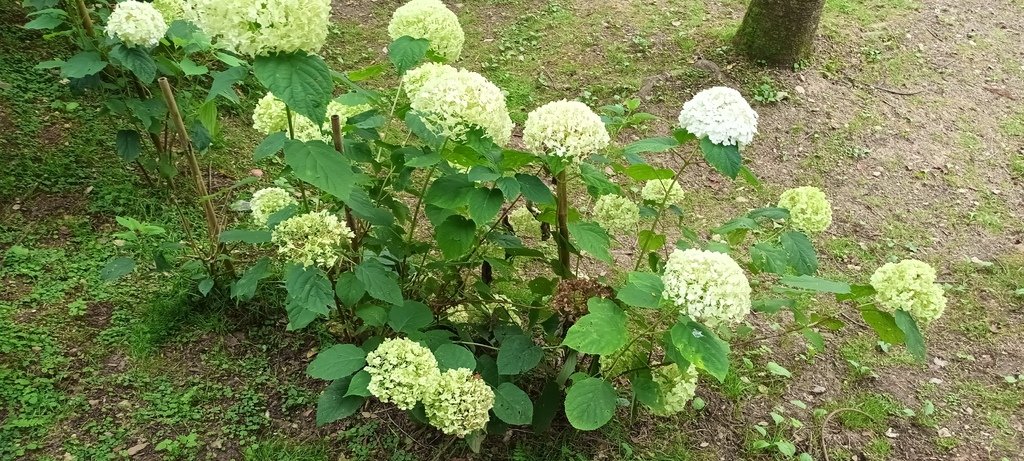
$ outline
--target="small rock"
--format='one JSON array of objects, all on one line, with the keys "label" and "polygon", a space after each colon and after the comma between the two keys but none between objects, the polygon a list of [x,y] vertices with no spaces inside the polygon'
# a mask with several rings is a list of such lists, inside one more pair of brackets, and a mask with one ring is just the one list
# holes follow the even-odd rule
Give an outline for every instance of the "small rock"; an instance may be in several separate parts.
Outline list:
[{"label": "small rock", "polygon": [[938,429],[937,434],[939,437],[946,438],[952,437],[952,435],[951,431],[947,428],[942,428]]},{"label": "small rock", "polygon": [[796,93],[803,95],[807,92],[806,91],[803,87],[798,85],[795,88]]},{"label": "small rock", "polygon": [[814,394],[822,394],[826,392],[826,388],[823,386],[817,385],[819,386],[814,386],[811,391]]},{"label": "small rock", "polygon": [[943,380],[938,378],[931,378],[929,381],[929,383],[938,385],[943,383]]},{"label": "small rock", "polygon": [[880,177],[881,176],[881,172],[879,171],[875,171],[871,174],[876,177]]},{"label": "small rock", "polygon": [[148,443],[140,443],[126,450],[127,456],[133,456],[137,454],[143,450],[148,447]]},{"label": "small rock", "polygon": [[891,427],[890,427],[886,430],[885,435],[886,437],[891,438],[893,439],[898,438],[899,434]]},{"label": "small rock", "polygon": [[21,207],[21,205],[19,204],[14,204],[12,207],[13,210],[19,210]]},{"label": "small rock", "polygon": [[709,446],[709,443],[707,442],[703,442],[699,445],[701,448],[705,448]]},{"label": "small rock", "polygon": [[938,357],[933,357],[933,362],[937,367],[942,368],[948,365],[949,362]]}]

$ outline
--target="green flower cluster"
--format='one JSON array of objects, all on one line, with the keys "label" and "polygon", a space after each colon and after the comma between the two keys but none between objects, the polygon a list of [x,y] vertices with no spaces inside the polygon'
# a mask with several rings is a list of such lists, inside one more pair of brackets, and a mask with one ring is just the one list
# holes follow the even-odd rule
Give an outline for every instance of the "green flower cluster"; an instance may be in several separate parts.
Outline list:
[{"label": "green flower cluster", "polygon": [[251,56],[297,52],[318,53],[326,41],[330,20],[331,0],[261,0],[255,2],[251,0],[189,0],[185,5],[185,17],[197,25],[221,47]]},{"label": "green flower cluster", "polygon": [[902,310],[926,324],[939,318],[943,315],[947,302],[943,288],[935,282],[937,273],[934,268],[922,261],[910,259],[895,263],[888,263],[877,269],[871,277],[870,283],[876,292],[876,300],[881,307],[889,311]]},{"label": "green flower cluster", "polygon": [[788,209],[790,213],[789,221],[793,228],[810,233],[820,233],[827,229],[832,223],[832,209],[827,197],[820,189],[810,186],[805,186],[786,190],[781,194],[779,202],[780,207]]},{"label": "green flower cluster", "polygon": [[489,419],[489,412],[493,406],[495,397],[493,390],[478,376],[474,376],[471,370],[463,368],[446,371],[436,376],[429,391],[423,401],[426,415],[431,424],[447,434],[463,437],[473,432],[484,428]]},{"label": "green flower cluster", "polygon": [[669,416],[685,410],[687,403],[694,397],[698,379],[697,369],[691,364],[685,372],[677,365],[673,364],[657,368],[652,372],[653,379],[658,388],[661,406],[660,408],[651,408],[653,414],[660,416]]},{"label": "green flower cluster", "polygon": [[663,277],[665,288],[664,294],[667,299],[680,309],[680,312],[713,327],[725,323],[738,323],[751,311],[751,290],[748,280],[741,267],[728,255],[721,253],[696,249],[674,250],[666,263]]},{"label": "green flower cluster", "polygon": [[684,189],[673,179],[654,179],[646,182],[641,192],[641,197],[645,200],[659,204],[664,201],[665,205],[676,205],[681,204],[685,197]]},{"label": "green flower cluster", "polygon": [[293,262],[306,266],[312,266],[331,267],[338,259],[341,247],[349,239],[354,237],[354,233],[349,229],[347,225],[334,214],[327,211],[318,211],[292,217],[278,224],[272,231],[272,242],[278,245],[278,253]]},{"label": "green flower cluster", "polygon": [[549,103],[530,112],[524,125],[523,140],[527,147],[537,152],[565,159],[573,163],[578,162],[606,147],[610,141],[610,137],[601,118],[586,105],[577,101],[562,100]]},{"label": "green flower cluster", "polygon": [[254,193],[250,202],[250,208],[254,221],[261,226],[266,226],[270,216],[278,212],[291,205],[298,205],[297,200],[288,192],[282,188],[274,187],[260,189]]},{"label": "green flower cluster", "polygon": [[403,77],[403,84],[410,99],[410,106],[422,116],[431,129],[454,140],[464,140],[467,133],[474,127],[480,127],[496,144],[504,146],[509,142],[514,124],[509,116],[504,94],[500,89],[480,74],[463,69],[455,69],[448,65],[424,65],[422,71],[412,70]]},{"label": "green flower cluster", "polygon": [[401,409],[410,410],[430,392],[436,381],[439,373],[437,361],[430,350],[416,342],[403,338],[384,340],[374,351],[367,355],[365,370],[372,376],[368,388],[369,392],[383,402],[391,402]]},{"label": "green flower cluster", "polygon": [[635,235],[640,218],[640,211],[638,205],[629,199],[619,195],[611,194],[599,197],[593,207],[593,216],[596,222],[613,235]]},{"label": "green flower cluster", "polygon": [[388,32],[392,40],[407,36],[418,39],[427,39],[430,44],[430,50],[450,62],[459,59],[465,39],[465,35],[456,15],[439,0],[413,0],[396,9],[388,26]]}]

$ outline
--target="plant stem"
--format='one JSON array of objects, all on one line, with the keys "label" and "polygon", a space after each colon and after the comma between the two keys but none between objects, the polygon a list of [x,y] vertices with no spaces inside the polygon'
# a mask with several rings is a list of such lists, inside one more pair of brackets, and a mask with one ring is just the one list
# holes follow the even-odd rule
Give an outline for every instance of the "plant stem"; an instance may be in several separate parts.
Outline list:
[{"label": "plant stem", "polygon": [[84,0],[76,0],[75,2],[78,13],[82,22],[83,27],[87,34],[90,38],[94,38],[96,36],[92,21],[87,7]]},{"label": "plant stem", "polygon": [[[665,211],[670,193],[671,189],[666,189],[664,197],[659,205],[659,212],[655,217],[649,229],[646,238],[642,238],[638,236],[638,255],[633,270],[638,270],[646,253],[645,248],[652,237]],[[684,160],[682,164],[672,179],[672,184],[678,184],[678,180],[682,173],[691,163]]]},{"label": "plant stem", "polygon": [[[331,119],[332,137],[334,148],[343,158],[345,153],[341,128],[340,117],[337,115],[332,115]],[[359,243],[361,239],[358,230],[357,222],[350,209],[347,205],[343,205],[344,212],[347,225],[356,235],[351,241],[351,247],[355,255],[358,255]]]},{"label": "plant stem", "polygon": [[572,271],[571,266],[569,243],[568,216],[568,203],[567,176],[564,168],[556,177],[556,184],[557,228],[558,237],[556,241],[558,252],[559,263],[563,271],[563,278],[575,279],[575,275]]}]

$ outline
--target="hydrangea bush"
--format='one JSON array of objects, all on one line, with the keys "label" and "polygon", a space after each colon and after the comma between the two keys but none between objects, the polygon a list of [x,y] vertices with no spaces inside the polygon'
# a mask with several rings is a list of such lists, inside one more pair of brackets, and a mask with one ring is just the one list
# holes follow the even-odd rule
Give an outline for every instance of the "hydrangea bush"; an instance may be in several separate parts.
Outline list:
[{"label": "hydrangea bush", "polygon": [[[485,437],[518,425],[544,431],[562,413],[576,430],[595,430],[607,424],[622,406],[639,406],[658,416],[680,413],[693,397],[701,379],[724,381],[730,370],[730,340],[751,339],[755,317],[791,311],[794,324],[785,331],[801,335],[812,351],[825,347],[821,329],[839,329],[843,323],[807,295],[826,294],[853,310],[889,344],[903,344],[920,360],[926,351],[918,326],[942,315],[947,301],[931,267],[917,260],[884,265],[864,284],[821,278],[812,237],[829,230],[833,210],[823,191],[809,186],[784,191],[777,204],[752,209],[712,229],[692,229],[686,212],[716,205],[696,203],[680,181],[685,168],[703,168],[762,188],[741,154],[757,134],[758,116],[737,91],[722,86],[701,91],[682,106],[676,127],[661,136],[621,145],[617,133],[649,117],[636,113],[637,103],[612,107],[603,118],[584,103],[564,100],[548,103],[529,113],[518,143],[502,91],[481,74],[444,64],[458,58],[465,40],[455,15],[437,0],[415,0],[397,10],[389,29],[388,57],[402,83],[394,90],[370,89],[365,83],[385,69],[333,71],[316,55],[326,36],[329,2],[316,0],[232,1],[182,0],[181,14],[153,50],[138,46],[155,36],[151,13],[106,24],[120,46],[149,59],[169,51],[223,69],[195,83],[209,88],[201,103],[173,95],[162,80],[163,99],[132,99],[124,106],[150,108],[153,119],[136,119],[157,142],[168,129],[154,119],[182,117],[176,149],[189,153],[209,147],[211,134],[198,129],[216,121],[216,100],[239,100],[231,85],[252,75],[261,87],[252,126],[267,137],[253,151],[253,161],[283,166],[273,186],[246,193],[229,214],[206,215],[210,242],[193,239],[185,251],[160,253],[164,265],[201,266],[197,290],[245,301],[283,285],[281,307],[291,331],[323,323],[339,343],[322,350],[306,369],[311,376],[329,381],[316,409],[318,425],[354,415],[370,398],[408,412],[411,417],[478,448]],[[80,79],[109,78],[99,70],[83,75],[79,58],[57,66]],[[136,262],[122,256],[103,269],[109,278],[127,274]],[[119,136],[119,152],[138,151],[139,132]],[[152,234],[137,220],[119,219],[131,235]],[[198,206],[225,199],[200,190]],[[225,192],[244,191],[258,178],[247,178]],[[179,163],[157,148],[166,170]],[[141,69],[130,67],[139,84],[148,84]],[[177,11],[173,2],[161,2],[160,10]],[[614,252],[613,240],[630,251]]]}]

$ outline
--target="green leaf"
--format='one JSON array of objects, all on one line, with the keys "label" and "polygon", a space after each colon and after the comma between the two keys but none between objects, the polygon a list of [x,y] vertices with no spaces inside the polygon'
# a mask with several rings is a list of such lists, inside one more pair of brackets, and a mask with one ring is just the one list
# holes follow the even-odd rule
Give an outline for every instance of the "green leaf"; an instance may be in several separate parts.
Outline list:
[{"label": "green leaf", "polygon": [[789,256],[784,248],[778,246],[770,243],[759,243],[752,246],[750,252],[753,267],[757,272],[778,274],[783,275],[787,273],[790,266],[789,260]]},{"label": "green leaf", "polygon": [[403,75],[407,71],[415,67],[425,59],[427,51],[431,45],[427,39],[418,39],[408,36],[402,36],[397,39],[388,46],[388,55],[389,59],[394,65],[398,71],[399,75]]},{"label": "green leaf", "polygon": [[836,296],[836,299],[840,301],[849,300],[855,300],[869,297],[875,295],[876,291],[870,284],[852,284],[850,294],[840,294]]},{"label": "green leaf", "polygon": [[223,97],[236,104],[239,104],[239,98],[234,89],[235,84],[245,79],[248,75],[248,68],[241,66],[230,68],[224,71],[212,73],[213,80],[206,98],[207,102],[213,100],[218,96]]},{"label": "green leaf", "polygon": [[347,390],[346,389],[345,397],[351,396],[364,397],[370,397],[371,394],[368,388],[372,376],[365,370],[361,370],[351,377],[351,380]]},{"label": "green leaf", "polygon": [[110,57],[132,72],[141,82],[148,85],[152,83],[156,77],[157,71],[156,64],[149,52],[141,48],[135,47],[129,47],[119,44],[113,47],[110,52]]},{"label": "green leaf", "polygon": [[775,445],[779,451],[779,452],[788,457],[793,457],[796,452],[796,447],[790,442],[783,440],[775,442]]},{"label": "green leaf", "polygon": [[438,347],[433,353],[441,371],[445,371],[451,369],[466,368],[464,369],[475,370],[477,365],[475,356],[472,352],[464,347],[455,344],[447,343]]},{"label": "green leaf", "polygon": [[549,429],[561,406],[562,402],[562,394],[561,387],[553,381],[548,381],[544,386],[539,396],[534,409],[534,416],[532,422],[532,428],[535,433],[542,433]]},{"label": "green leaf", "polygon": [[790,299],[762,299],[752,301],[752,311],[770,314],[778,313],[777,312],[784,308],[791,308],[795,306],[795,302]]},{"label": "green leaf", "polygon": [[106,67],[108,63],[102,59],[100,53],[88,51],[90,52],[81,52],[75,55],[65,62],[61,67],[61,73],[63,77],[79,79],[95,74],[101,71]]},{"label": "green leaf", "polygon": [[621,194],[621,188],[610,180],[603,172],[594,166],[587,163],[581,163],[579,166],[582,180],[587,186],[589,193],[594,196],[599,196],[611,194]]},{"label": "green leaf", "polygon": [[513,383],[506,382],[499,385],[494,391],[495,396],[493,409],[494,413],[498,418],[506,423],[513,425],[523,425],[532,424],[534,408],[533,403],[527,394]]},{"label": "green leaf", "polygon": [[499,374],[504,375],[515,375],[523,373],[532,369],[539,363],[543,356],[543,351],[540,347],[536,345],[530,337],[519,334],[506,337],[502,343],[497,356],[497,366]]},{"label": "green leaf", "polygon": [[116,151],[122,160],[128,162],[135,161],[139,156],[141,152],[140,134],[135,130],[118,130],[116,137]]},{"label": "green leaf", "polygon": [[351,192],[349,199],[346,203],[350,208],[354,216],[371,224],[379,226],[389,226],[394,223],[395,219],[394,215],[388,210],[374,205],[368,193],[361,187],[354,187]]},{"label": "green leaf", "polygon": [[435,229],[435,238],[438,246],[445,258],[452,259],[458,258],[466,254],[469,250],[473,248],[475,241],[476,224],[472,221],[460,215],[453,215],[446,218],[444,222]]},{"label": "green leaf", "polygon": [[211,278],[208,277],[199,282],[198,287],[199,291],[204,297],[208,295],[214,286],[216,282]]},{"label": "green leaf", "polygon": [[484,226],[491,222],[491,221],[501,209],[504,199],[503,193],[499,189],[478,188],[471,191],[468,198],[469,213],[471,218],[477,225]]},{"label": "green leaf", "polygon": [[896,324],[904,334],[907,347],[909,352],[919,361],[924,361],[926,358],[926,348],[923,337],[914,318],[910,314],[905,311],[900,309],[895,311],[894,317]]},{"label": "green leaf", "polygon": [[433,313],[428,306],[420,302],[410,300],[406,300],[403,304],[395,306],[390,310],[388,324],[394,331],[398,332],[413,333],[431,324],[434,319]]},{"label": "green leaf", "polygon": [[270,243],[272,235],[270,231],[264,230],[236,229],[230,229],[222,232],[219,237],[219,241],[223,243],[238,242],[253,244]]},{"label": "green leaf", "polygon": [[334,294],[330,281],[321,269],[314,267],[306,267],[293,264],[288,267],[285,276],[285,285],[287,292],[287,302],[286,307],[289,319],[288,330],[296,330],[306,326],[318,317],[327,317],[331,309],[335,307]]},{"label": "green leaf", "polygon": [[658,137],[645,139],[634,142],[626,146],[624,150],[624,155],[633,155],[651,152],[664,152],[679,146],[679,141],[673,137]]},{"label": "green leaf", "polygon": [[646,253],[653,252],[658,252],[665,244],[667,239],[666,235],[653,232],[647,229],[643,229],[638,235],[639,251]]},{"label": "green leaf", "polygon": [[350,163],[330,146],[320,141],[303,142],[291,140],[287,140],[284,147],[285,161],[292,169],[295,176],[344,201],[349,200],[352,189],[358,183],[362,181],[362,176],[354,172]]},{"label": "green leaf", "polygon": [[785,285],[796,288],[818,292],[841,294],[850,293],[851,288],[849,284],[807,275],[801,275],[797,276],[785,276],[781,278],[780,282]]},{"label": "green leaf", "polygon": [[272,156],[283,149],[286,141],[288,140],[288,135],[284,132],[276,132],[268,135],[256,148],[253,155],[253,159],[256,161]]},{"label": "green leaf", "polygon": [[704,370],[723,383],[729,369],[729,361],[728,357],[730,350],[729,345],[717,337],[713,332],[703,325],[684,318],[672,327],[670,333],[672,344],[681,356],[696,367]]},{"label": "green leaf", "polygon": [[354,271],[357,278],[365,287],[370,296],[397,306],[403,305],[403,298],[401,290],[398,284],[392,276],[394,272],[386,268],[379,262],[375,260],[365,260],[357,266]]},{"label": "green leaf", "polygon": [[626,285],[618,291],[617,298],[621,301],[630,306],[646,308],[658,308],[661,302],[664,289],[664,285],[660,276],[656,274],[644,272],[631,272],[628,276],[628,280]]},{"label": "green leaf", "polygon": [[905,343],[905,336],[903,332],[897,324],[893,315],[887,312],[881,311],[873,307],[861,308],[861,314],[866,323],[874,330],[881,340],[891,344],[901,344]]},{"label": "green leaf", "polygon": [[122,257],[118,257],[110,261],[104,266],[100,272],[100,279],[108,282],[116,280],[128,274],[134,270],[136,264],[133,258],[123,256]]},{"label": "green leaf", "polygon": [[382,327],[387,323],[388,315],[388,311],[384,308],[377,305],[368,304],[357,307],[355,311],[356,316],[364,322],[367,326],[376,327]]},{"label": "green leaf", "polygon": [[184,75],[189,76],[193,76],[204,75],[209,72],[209,68],[203,65],[200,65],[188,58],[184,58],[183,60],[179,62],[179,66],[184,74]]},{"label": "green leaf", "polygon": [[767,207],[753,210],[748,212],[746,216],[752,219],[757,219],[784,220],[789,218],[790,214],[788,209],[776,207]]},{"label": "green leaf", "polygon": [[790,266],[796,271],[797,275],[812,275],[816,273],[818,268],[818,261],[813,245],[807,236],[800,232],[791,231],[783,234],[780,239],[783,247],[788,256]]},{"label": "green leaf", "polygon": [[592,222],[575,222],[568,225],[569,232],[574,239],[581,250],[604,262],[611,264],[613,260],[610,250],[610,238],[605,230],[599,224]]},{"label": "green leaf", "polygon": [[541,205],[555,205],[555,198],[550,189],[541,179],[533,175],[525,174],[515,174],[515,179],[519,182],[522,195],[528,200]]},{"label": "green leaf", "polygon": [[257,79],[276,97],[280,99],[295,113],[306,116],[316,124],[322,124],[325,118],[327,105],[332,96],[333,82],[329,68],[319,56],[309,55],[302,51],[290,53],[281,53],[256,57],[253,68]]},{"label": "green leaf", "polygon": [[350,376],[361,369],[366,365],[366,352],[357,346],[350,344],[339,344],[322,351],[317,356],[308,366],[306,371],[309,376],[319,379],[328,380],[334,380]]},{"label": "green leaf", "polygon": [[706,161],[718,171],[722,174],[732,179],[736,179],[741,169],[742,159],[738,146],[734,145],[728,146],[719,145],[711,142],[709,138],[705,137],[700,142],[700,148]]},{"label": "green leaf", "polygon": [[67,14],[63,10],[52,8],[31,12],[28,16],[31,17],[35,16],[35,18],[24,25],[24,29],[37,30],[51,30],[63,24]]},{"label": "green leaf", "polygon": [[630,379],[631,386],[638,401],[639,401],[653,410],[658,411],[664,410],[663,392],[659,388],[658,384],[653,379],[651,369],[642,369],[631,374]]},{"label": "green leaf", "polygon": [[267,277],[271,274],[270,269],[270,259],[265,257],[259,260],[256,264],[244,272],[240,278],[231,286],[231,297],[235,299],[244,300],[250,299],[255,295],[259,281]]},{"label": "green leaf", "polygon": [[451,210],[459,208],[467,203],[469,194],[473,191],[475,187],[465,174],[452,174],[439,177],[428,188],[423,200],[428,204]]},{"label": "green leaf", "polygon": [[767,362],[767,368],[769,372],[775,375],[791,378],[792,376],[791,372],[774,361]]},{"label": "green leaf", "polygon": [[658,179],[672,179],[676,173],[669,169],[663,168],[656,168],[646,164],[635,164],[625,168],[625,174],[631,178],[638,181],[642,181]]},{"label": "green leaf", "polygon": [[335,283],[335,294],[344,306],[354,307],[363,297],[366,293],[366,289],[362,282],[359,280],[354,272],[348,271],[339,275]]},{"label": "green leaf", "polygon": [[628,333],[626,327],[626,314],[614,302],[607,299],[594,297],[587,300],[589,314],[583,316],[568,330],[562,344],[583,353],[602,355],[611,354],[625,345],[628,338]]},{"label": "green leaf", "polygon": [[576,382],[568,390],[565,401],[565,409],[567,418],[573,427],[580,430],[596,430],[609,422],[614,414],[617,398],[616,392],[612,385],[603,379],[590,377]]},{"label": "green leaf", "polygon": [[352,415],[362,406],[366,399],[365,397],[357,396],[347,396],[348,390],[352,379],[347,377],[333,382],[324,390],[318,401],[316,419],[317,426],[321,426],[347,417]]}]

